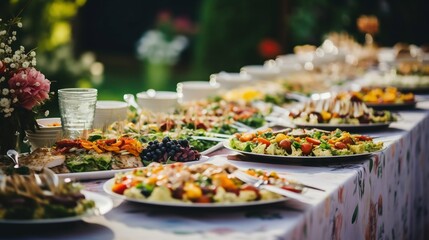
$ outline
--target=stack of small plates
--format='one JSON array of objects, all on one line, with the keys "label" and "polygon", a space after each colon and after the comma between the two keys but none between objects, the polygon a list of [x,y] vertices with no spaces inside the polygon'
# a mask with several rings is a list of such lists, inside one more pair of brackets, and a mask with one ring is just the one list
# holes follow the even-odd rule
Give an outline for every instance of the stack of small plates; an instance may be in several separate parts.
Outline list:
[{"label": "stack of small plates", "polygon": [[43,147],[51,147],[54,143],[62,138],[62,133],[61,122],[60,118],[43,118],[36,120],[39,126],[39,129],[35,129],[35,131],[27,130],[26,133],[26,140],[30,146],[32,150]]},{"label": "stack of small plates", "polygon": [[102,129],[117,121],[122,121],[127,119],[127,114],[128,106],[126,102],[118,101],[97,101],[96,105],[93,128],[98,129]]}]

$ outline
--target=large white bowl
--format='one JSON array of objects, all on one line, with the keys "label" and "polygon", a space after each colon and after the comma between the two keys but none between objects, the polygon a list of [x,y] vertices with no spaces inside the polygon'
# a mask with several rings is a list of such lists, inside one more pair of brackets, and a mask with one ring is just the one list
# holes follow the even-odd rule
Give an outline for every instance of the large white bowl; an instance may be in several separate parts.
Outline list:
[{"label": "large white bowl", "polygon": [[128,104],[124,102],[120,101],[100,100],[101,101],[97,101],[95,111],[93,128],[95,128],[99,129],[109,125],[116,121],[119,121],[126,120],[127,116],[127,114]]},{"label": "large white bowl", "polygon": [[217,94],[220,88],[219,84],[213,81],[184,81],[186,82],[181,82],[177,84],[177,92],[179,96],[181,102],[185,102],[199,100],[208,98]]},{"label": "large white bowl", "polygon": [[210,80],[220,84],[221,89],[230,89],[239,87],[245,84],[248,84],[253,80],[251,76],[246,73],[235,73],[223,72],[223,71],[216,74],[214,74],[210,75]]},{"label": "large white bowl", "polygon": [[137,102],[139,106],[143,109],[145,109],[149,110],[153,112],[167,112],[172,110],[177,106],[178,102],[178,95],[176,92],[170,91],[157,91],[150,89],[150,90],[143,92],[137,93]]},{"label": "large white bowl", "polygon": [[279,75],[280,73],[280,69],[276,67],[272,66],[270,67],[262,65],[249,65],[241,68],[241,72],[249,75],[256,80],[272,80],[276,79]]}]

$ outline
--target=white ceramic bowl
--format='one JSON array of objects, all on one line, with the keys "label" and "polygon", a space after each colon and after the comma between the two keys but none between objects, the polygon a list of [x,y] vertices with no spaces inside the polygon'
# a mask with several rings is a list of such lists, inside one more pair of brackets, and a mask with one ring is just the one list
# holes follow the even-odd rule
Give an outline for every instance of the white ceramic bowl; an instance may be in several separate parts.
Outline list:
[{"label": "white ceramic bowl", "polygon": [[223,71],[216,74],[212,74],[210,77],[210,80],[220,84],[221,89],[229,89],[236,88],[245,84],[250,84],[248,83],[252,81],[252,77],[246,73],[235,73],[223,72]]},{"label": "white ceramic bowl", "polygon": [[144,92],[137,93],[137,102],[139,106],[143,109],[145,109],[149,110],[153,112],[167,112],[172,110],[177,106],[178,102],[178,95],[176,92],[170,91],[156,91],[152,89],[149,90]]},{"label": "white ceramic bowl", "polygon": [[38,131],[48,131],[57,130],[61,129],[61,119],[59,118],[39,118],[41,119],[36,119],[36,121],[38,124],[40,128]]},{"label": "white ceramic bowl", "polygon": [[217,94],[220,88],[219,84],[213,81],[187,81],[185,82],[181,82],[177,84],[177,91],[179,98],[181,102],[185,102],[199,100],[208,98]]},{"label": "white ceramic bowl", "polygon": [[256,80],[273,80],[277,78],[278,77],[280,73],[280,69],[278,68],[273,66],[269,67],[262,65],[249,65],[241,68],[240,72],[244,73],[249,75]]},{"label": "white ceramic bowl", "polygon": [[27,143],[29,144],[32,151],[38,148],[47,147],[52,147],[55,143],[56,142],[62,138],[38,138],[28,137],[28,136],[26,137],[28,142]]},{"label": "white ceramic bowl", "polygon": [[128,107],[127,103],[121,101],[99,100],[101,101],[97,101],[96,106],[94,120],[93,128],[100,129],[111,124],[116,121],[121,121],[126,119],[127,117],[127,111]]}]

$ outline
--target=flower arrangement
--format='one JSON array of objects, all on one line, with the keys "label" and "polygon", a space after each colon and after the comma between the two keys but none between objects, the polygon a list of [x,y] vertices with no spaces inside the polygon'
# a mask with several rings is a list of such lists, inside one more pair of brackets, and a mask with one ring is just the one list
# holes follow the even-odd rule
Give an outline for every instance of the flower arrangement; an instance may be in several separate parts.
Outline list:
[{"label": "flower arrangement", "polygon": [[169,65],[174,65],[177,61],[181,52],[188,46],[189,41],[187,35],[192,35],[195,31],[195,29],[191,22],[186,17],[179,17],[173,18],[170,12],[166,11],[163,11],[158,14],[156,24],[156,29],[149,30],[142,35],[137,44],[137,53],[139,58],[145,60],[155,63],[161,63]]},{"label": "flower arrangement", "polygon": [[50,98],[50,81],[41,73],[35,68],[36,64],[36,52],[33,50],[27,52],[23,46],[16,46],[17,34],[16,29],[23,27],[20,18],[16,17],[6,22],[0,19],[0,122],[1,126],[0,131],[0,154],[4,154],[9,148],[16,148],[16,143],[20,134],[25,130],[33,130],[37,127],[36,118],[36,109]]}]

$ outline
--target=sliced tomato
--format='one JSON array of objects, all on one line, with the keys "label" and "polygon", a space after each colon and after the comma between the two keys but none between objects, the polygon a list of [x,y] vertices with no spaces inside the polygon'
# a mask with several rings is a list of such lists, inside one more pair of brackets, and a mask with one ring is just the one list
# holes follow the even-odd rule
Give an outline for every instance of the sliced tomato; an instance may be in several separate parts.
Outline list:
[{"label": "sliced tomato", "polygon": [[308,137],[306,137],[306,141],[315,145],[319,145],[322,143],[320,141],[314,138]]},{"label": "sliced tomato", "polygon": [[313,144],[309,143],[305,142],[307,143],[302,143],[301,146],[302,153],[305,155],[309,155],[312,151],[313,146],[311,145]]},{"label": "sliced tomato", "polygon": [[202,196],[196,199],[195,202],[198,203],[210,203],[212,202],[210,197],[205,195],[202,195]]},{"label": "sliced tomato", "polygon": [[283,189],[294,192],[299,193],[303,192],[302,191],[302,189],[298,189],[291,186],[282,186],[284,187],[280,187]]},{"label": "sliced tomato", "polygon": [[266,145],[267,147],[270,146],[271,142],[270,144],[270,141],[264,138],[260,137],[258,137],[257,140],[258,142]]},{"label": "sliced tomato", "polygon": [[371,137],[364,135],[363,135],[356,136],[357,139],[361,141],[370,141],[373,139]]},{"label": "sliced tomato", "polygon": [[113,185],[112,190],[114,192],[118,194],[121,194],[122,195],[127,188],[127,185],[123,183],[117,183]]}]

